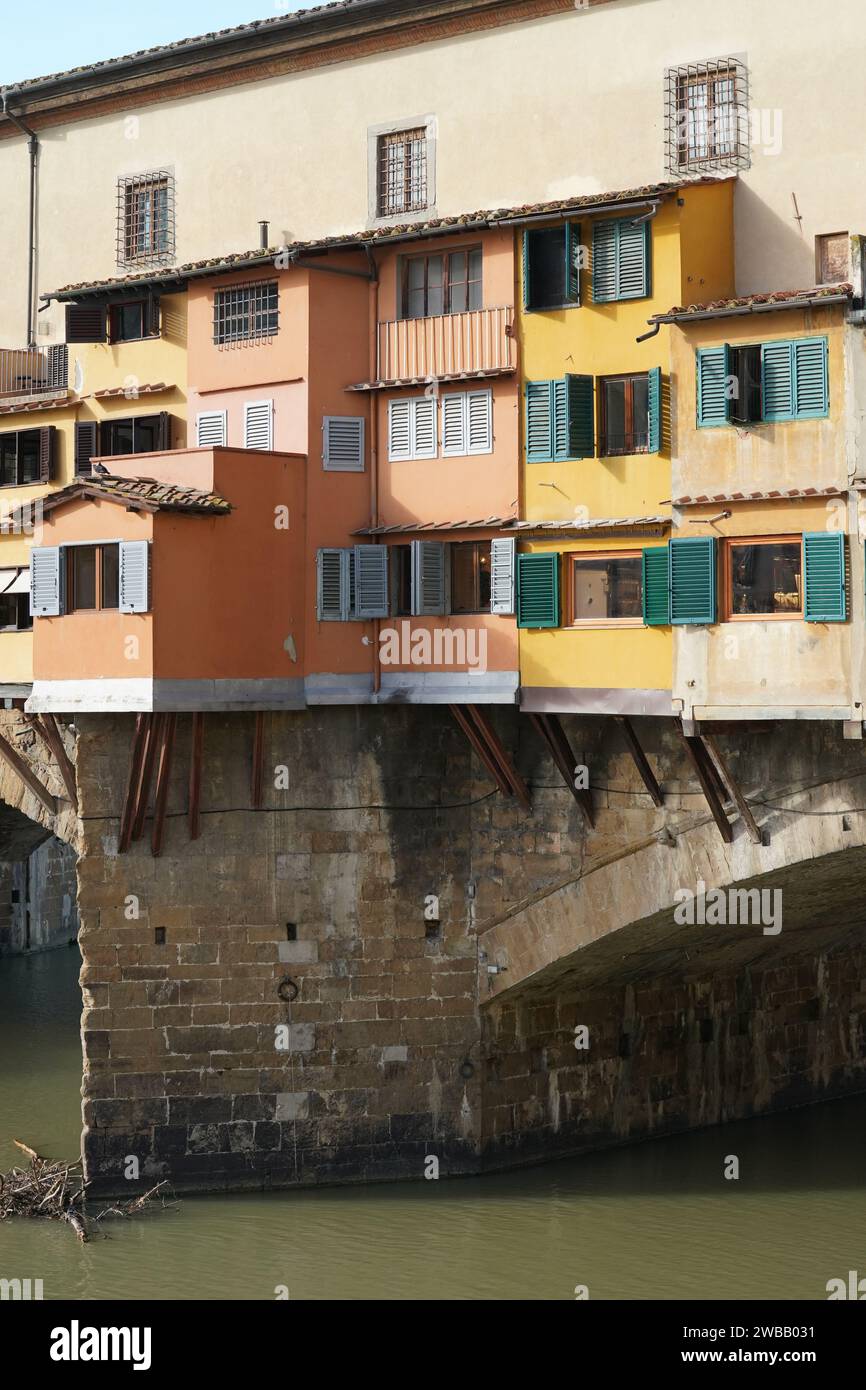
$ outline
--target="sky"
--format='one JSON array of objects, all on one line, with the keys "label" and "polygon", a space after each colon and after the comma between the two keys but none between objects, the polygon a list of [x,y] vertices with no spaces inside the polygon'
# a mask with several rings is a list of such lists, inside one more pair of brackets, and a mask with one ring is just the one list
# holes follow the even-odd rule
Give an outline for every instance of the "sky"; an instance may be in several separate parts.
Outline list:
[{"label": "sky", "polygon": [[166,43],[310,7],[316,0],[148,0],[139,6],[105,0],[37,0],[36,21],[29,5],[0,0],[0,86],[77,67]]}]

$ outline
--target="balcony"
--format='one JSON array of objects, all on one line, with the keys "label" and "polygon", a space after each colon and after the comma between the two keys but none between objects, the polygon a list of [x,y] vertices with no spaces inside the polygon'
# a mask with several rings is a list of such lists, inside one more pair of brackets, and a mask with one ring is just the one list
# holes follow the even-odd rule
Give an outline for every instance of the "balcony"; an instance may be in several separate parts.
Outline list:
[{"label": "balcony", "polygon": [[64,395],[68,390],[68,351],[65,344],[38,348],[12,349],[0,348],[0,408],[17,403],[28,403],[42,399]]},{"label": "balcony", "polygon": [[398,382],[408,383],[434,378],[447,380],[470,376],[490,376],[514,371],[516,366],[516,347],[513,331],[514,310],[510,305],[438,316],[382,322],[378,326],[377,359],[377,382],[363,384],[359,389],[370,389]]}]

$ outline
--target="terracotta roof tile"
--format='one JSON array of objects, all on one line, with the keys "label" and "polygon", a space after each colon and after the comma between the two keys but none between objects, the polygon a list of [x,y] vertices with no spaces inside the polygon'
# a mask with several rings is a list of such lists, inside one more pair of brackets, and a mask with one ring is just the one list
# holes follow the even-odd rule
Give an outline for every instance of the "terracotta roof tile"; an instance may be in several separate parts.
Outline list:
[{"label": "terracotta roof tile", "polygon": [[718,299],[704,303],[673,307],[666,313],[653,316],[648,322],[663,322],[689,320],[689,318],[716,314],[734,313],[740,310],[800,307],[817,300],[849,298],[853,296],[853,286],[849,283],[840,283],[829,286],[818,286],[806,289],[782,290],[769,293],[758,293],[739,297]]},{"label": "terracotta roof tile", "polygon": [[830,486],[822,488],[808,487],[783,490],[756,491],[748,493],[734,492],[709,495],[703,494],[694,496],[684,495],[672,499],[672,505],[679,508],[691,506],[700,506],[721,503],[751,501],[772,501],[832,497],[844,495],[844,488]]},{"label": "terracotta roof tile", "polygon": [[30,522],[34,507],[40,507],[43,512],[51,511],[67,502],[79,497],[115,502],[119,505],[134,505],[139,502],[146,510],[176,512],[199,515],[225,515],[232,511],[231,504],[220,495],[202,490],[162,483],[152,479],[94,475],[81,478],[63,488],[21,505],[3,517],[0,533],[10,530],[14,533],[17,527]]}]

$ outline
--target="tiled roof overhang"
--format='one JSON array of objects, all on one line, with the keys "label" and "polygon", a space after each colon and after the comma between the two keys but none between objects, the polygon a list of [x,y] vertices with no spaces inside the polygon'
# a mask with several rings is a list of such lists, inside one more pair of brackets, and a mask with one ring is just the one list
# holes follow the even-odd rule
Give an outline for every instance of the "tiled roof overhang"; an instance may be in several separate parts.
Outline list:
[{"label": "tiled roof overhang", "polygon": [[567,536],[589,532],[635,532],[670,528],[672,518],[666,514],[645,517],[610,518],[581,521],[558,520],[536,521],[520,520],[514,517],[490,517],[482,519],[441,522],[413,522],[396,525],[381,525],[359,529],[352,534],[359,536],[368,536],[407,534],[423,531],[447,532],[474,529],[494,529],[509,534],[526,534],[556,532]]},{"label": "tiled roof overhang", "polygon": [[797,489],[707,494],[692,496],[687,495],[673,499],[672,506],[679,508],[712,505],[718,503],[766,501],[805,500],[817,498],[843,496],[846,489],[832,486],[823,488],[810,487]]},{"label": "tiled roof overhang", "polygon": [[833,286],[759,294],[687,306],[676,306],[666,313],[652,316],[646,322],[658,324],[686,323],[715,318],[816,307],[847,303],[853,296],[853,286],[848,283]]},{"label": "tiled roof overhang", "polygon": [[3,529],[15,530],[17,525],[28,523],[36,506],[45,514],[80,498],[108,502],[133,510],[148,512],[168,511],[194,515],[227,515],[232,509],[230,503],[218,494],[161,483],[151,479],[141,479],[94,476],[80,479],[63,488],[17,507],[3,521]]}]

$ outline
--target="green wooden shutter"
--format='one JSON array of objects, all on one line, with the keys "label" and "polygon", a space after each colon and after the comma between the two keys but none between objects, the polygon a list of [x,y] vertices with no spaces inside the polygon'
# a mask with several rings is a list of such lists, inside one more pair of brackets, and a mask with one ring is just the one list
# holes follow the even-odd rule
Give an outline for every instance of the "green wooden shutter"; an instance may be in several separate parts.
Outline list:
[{"label": "green wooden shutter", "polygon": [[711,536],[672,539],[669,544],[671,621],[675,625],[713,624],[716,620],[716,540]]},{"label": "green wooden shutter", "polygon": [[571,303],[580,305],[580,223],[565,223],[565,298]]},{"label": "green wooden shutter", "polygon": [[794,405],[793,360],[793,344],[788,341],[762,344],[762,418],[767,421],[792,420]]},{"label": "green wooden shutter", "polygon": [[552,382],[553,394],[553,458],[557,461],[567,460],[570,456],[569,451],[568,418],[566,380],[563,379]]},{"label": "green wooden shutter", "polygon": [[797,340],[793,344],[794,412],[795,418],[812,418],[826,416],[829,410],[827,355],[827,338]]},{"label": "green wooden shutter", "polygon": [[641,298],[650,295],[650,222],[636,223],[624,218],[616,224],[618,229],[617,264],[617,300]]},{"label": "green wooden shutter", "polygon": [[517,583],[517,626],[523,628],[554,628],[559,626],[559,553],[518,554]]},{"label": "green wooden shutter", "polygon": [[712,427],[722,425],[728,422],[730,410],[727,388],[729,373],[729,350],[727,345],[697,350],[696,370],[697,382],[697,427]]},{"label": "green wooden shutter", "polygon": [[660,451],[662,444],[662,377],[661,368],[652,368],[648,374],[648,452],[655,453]]},{"label": "green wooden shutter", "polygon": [[526,382],[525,406],[526,410],[526,462],[550,461],[553,456],[553,383],[549,381]]},{"label": "green wooden shutter", "polygon": [[568,374],[565,379],[568,457],[574,459],[594,457],[594,402],[593,377],[589,375]]},{"label": "green wooden shutter", "polygon": [[523,234],[522,259],[523,294],[523,305],[525,310],[529,310],[531,306],[530,263],[530,232],[527,228]]},{"label": "green wooden shutter", "polygon": [[668,546],[647,547],[642,550],[642,586],[643,620],[646,625],[655,626],[665,626],[671,623],[670,568]]},{"label": "green wooden shutter", "polygon": [[803,539],[804,561],[804,619],[809,622],[844,622],[847,617],[845,574],[845,536],[840,532],[804,533]]},{"label": "green wooden shutter", "polygon": [[617,298],[617,257],[618,235],[616,221],[596,221],[593,226],[593,263],[592,267],[593,287],[593,302],[598,303],[611,302]]}]

